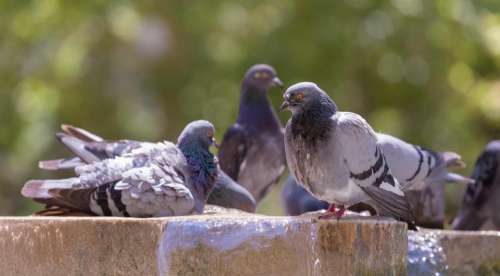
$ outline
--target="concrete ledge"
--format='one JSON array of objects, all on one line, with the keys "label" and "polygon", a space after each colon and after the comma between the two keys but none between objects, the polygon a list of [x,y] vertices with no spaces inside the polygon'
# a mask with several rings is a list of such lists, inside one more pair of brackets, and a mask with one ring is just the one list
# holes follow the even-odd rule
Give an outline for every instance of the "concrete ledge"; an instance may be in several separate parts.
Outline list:
[{"label": "concrete ledge", "polygon": [[406,271],[406,225],[391,220],[367,218],[346,218],[339,221],[316,221],[310,216],[295,217],[272,217],[230,213],[197,216],[154,219],[93,218],[71,217],[0,217],[0,271],[5,275],[215,275],[404,275]]},{"label": "concrete ledge", "polygon": [[62,218],[54,217],[27,217],[23,218],[11,217],[0,218],[0,251],[0,270],[3,275],[136,275],[155,275],[158,270],[156,264],[156,250],[165,221],[157,219],[136,219],[69,217]]},{"label": "concrete ledge", "polygon": [[496,231],[432,231],[437,236],[446,256],[448,267],[448,271],[449,275],[500,275],[500,232]]}]

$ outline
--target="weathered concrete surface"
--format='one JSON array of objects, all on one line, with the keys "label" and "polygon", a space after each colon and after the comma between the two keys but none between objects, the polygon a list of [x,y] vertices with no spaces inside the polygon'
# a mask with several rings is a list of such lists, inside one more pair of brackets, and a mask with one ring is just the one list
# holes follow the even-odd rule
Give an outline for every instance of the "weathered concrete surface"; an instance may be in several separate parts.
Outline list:
[{"label": "weathered concrete surface", "polygon": [[159,249],[159,266],[164,275],[373,275],[404,275],[406,271],[406,226],[391,220],[348,218],[339,221],[312,221],[310,217],[298,217],[226,216],[224,217],[205,217],[202,224],[189,218],[175,219],[169,221]]},{"label": "weathered concrete surface", "polygon": [[1,275],[145,275],[155,275],[157,270],[156,263],[156,248],[161,235],[164,220],[154,219],[133,219],[82,217],[75,218],[69,217],[25,217],[19,218],[5,217],[0,219],[0,267]]},{"label": "weathered concrete surface", "polygon": [[500,275],[500,232],[496,231],[433,231],[439,240],[440,244],[444,250],[448,265],[448,275]]},{"label": "weathered concrete surface", "polygon": [[270,217],[237,213],[228,213],[185,217],[153,219],[91,218],[24,217],[20,218],[8,217],[0,218],[0,270],[3,275],[216,275],[404,275],[406,271],[406,225],[391,220],[367,218],[347,218],[337,221],[316,221],[311,215],[292,218],[288,217]]}]

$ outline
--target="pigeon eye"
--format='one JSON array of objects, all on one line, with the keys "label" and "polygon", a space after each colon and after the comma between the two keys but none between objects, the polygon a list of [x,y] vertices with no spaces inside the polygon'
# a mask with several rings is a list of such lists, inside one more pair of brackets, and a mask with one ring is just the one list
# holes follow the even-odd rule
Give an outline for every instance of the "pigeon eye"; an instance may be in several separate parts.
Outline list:
[{"label": "pigeon eye", "polygon": [[295,95],[294,98],[295,101],[300,102],[303,100],[304,96],[304,95],[303,93],[299,93]]},{"label": "pigeon eye", "polygon": [[254,74],[254,78],[257,79],[269,79],[269,74],[266,72],[257,72]]}]

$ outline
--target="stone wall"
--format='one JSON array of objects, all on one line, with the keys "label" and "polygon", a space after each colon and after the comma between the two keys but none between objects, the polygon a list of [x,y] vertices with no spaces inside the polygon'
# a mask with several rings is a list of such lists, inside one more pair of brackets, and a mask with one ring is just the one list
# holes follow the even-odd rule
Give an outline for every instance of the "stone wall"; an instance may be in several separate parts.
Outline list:
[{"label": "stone wall", "polygon": [[404,275],[406,271],[406,225],[388,219],[358,218],[346,218],[341,220],[317,221],[313,216],[291,217],[271,217],[231,213],[184,217],[155,219],[24,217],[5,217],[0,219],[0,271],[6,275],[203,275]]}]

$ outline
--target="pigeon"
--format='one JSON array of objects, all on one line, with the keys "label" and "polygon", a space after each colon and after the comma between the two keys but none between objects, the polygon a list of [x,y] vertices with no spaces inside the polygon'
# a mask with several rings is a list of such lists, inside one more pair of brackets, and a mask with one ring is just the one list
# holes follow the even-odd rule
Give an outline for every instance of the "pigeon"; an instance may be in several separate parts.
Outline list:
[{"label": "pigeon", "polygon": [[[393,175],[401,184],[403,191],[414,190],[422,190],[426,187],[433,185],[440,185],[446,182],[462,183],[469,184],[475,181],[471,179],[448,171],[449,168],[464,168],[465,164],[457,153],[451,152],[438,152],[415,145],[406,142],[393,136],[387,134],[377,133],[377,143],[383,150],[386,160]],[[306,211],[313,211],[322,209],[326,209],[325,203],[315,198],[297,183],[294,178],[289,178],[284,187],[282,197],[285,204],[287,213],[293,215],[300,214]]]},{"label": "pigeon", "polygon": [[[179,137],[177,146],[168,141],[145,144],[130,150],[125,154],[112,158],[98,158],[98,154],[104,154],[107,148],[106,142],[87,142],[76,137],[61,133],[57,137],[85,162],[74,167],[75,177],[65,179],[45,180],[30,180],[24,186],[21,192],[23,196],[48,205],[48,213],[52,214],[55,207],[102,216],[143,217],[154,217],[188,215],[202,212],[207,198],[214,185],[217,175],[217,166],[215,156],[208,150],[214,143],[215,130],[211,122],[199,120],[188,124]],[[41,166],[54,165],[54,162],[42,162]],[[77,159],[73,158],[65,161],[74,164]]]},{"label": "pigeon", "polygon": [[[58,134],[58,139],[71,150],[76,152],[90,163],[105,160],[103,159],[113,158],[127,154],[131,151],[141,147],[150,147],[155,143],[131,140],[121,140],[115,141],[105,140],[99,136],[84,129],[68,125],[62,125],[61,128],[64,133]],[[255,200],[251,194],[244,188],[233,180],[218,168],[218,176],[214,187],[207,200],[207,204],[217,205],[222,207],[238,209],[251,213],[255,212],[256,206]],[[70,169],[87,162],[78,157],[54,160],[46,160],[39,163],[40,168],[49,170]]]},{"label": "pigeon", "polygon": [[210,194],[207,203],[210,204],[228,208],[239,209],[251,213],[255,213],[256,209],[256,203],[254,198],[250,192],[246,189],[237,183],[227,175],[221,168],[218,172],[218,178],[215,187]]},{"label": "pigeon", "polygon": [[282,126],[268,98],[267,93],[272,86],[283,86],[277,75],[275,69],[268,65],[259,64],[251,67],[246,73],[243,81],[241,90],[239,114],[235,124],[231,125],[224,134],[219,150],[218,156],[221,168],[230,177],[250,191],[258,204],[267,193],[270,187],[277,182],[285,169],[286,165]]},{"label": "pigeon", "polygon": [[409,229],[416,229],[410,206],[400,184],[392,174],[385,157],[383,149],[377,143],[377,136],[368,123],[360,116],[354,113],[338,111],[335,103],[325,92],[314,83],[310,82],[301,82],[291,86],[286,90],[281,110],[287,109],[293,113],[285,128],[285,144],[286,158],[289,168],[293,175],[303,187],[316,197],[331,204],[324,218],[335,216],[339,218],[344,214],[345,207],[370,200],[381,215],[393,217],[408,224]]},{"label": "pigeon", "polygon": [[500,139],[489,143],[478,158],[471,176],[476,181],[468,185],[466,192],[464,196],[462,206],[458,214],[452,222],[452,228],[455,230],[500,230],[500,200],[499,202],[500,194]]},{"label": "pigeon", "polygon": [[312,195],[305,189],[300,186],[296,181],[293,176],[290,175],[284,185],[281,196],[284,206],[286,215],[295,216],[300,215],[304,213],[309,212],[320,210],[324,210],[328,209],[329,205],[327,202],[319,200]]},{"label": "pigeon", "polygon": [[393,136],[381,133],[376,133],[377,140],[383,151],[392,173],[401,184],[404,191],[409,190],[420,190],[429,185],[436,185],[448,182],[469,184],[474,182],[474,180],[449,171],[448,168],[464,168],[465,164],[457,153],[451,152],[439,152],[424,148],[420,146],[411,144]]},{"label": "pigeon", "polygon": [[[297,182],[292,175],[290,175],[284,185],[281,195],[285,210],[285,214],[292,216],[297,216],[309,212],[320,210],[328,210],[329,205],[326,201],[322,201],[316,198],[312,195]],[[366,211],[373,215],[376,214],[376,210],[368,204],[364,203],[359,203],[348,207],[347,209],[353,212],[361,213]]]}]

